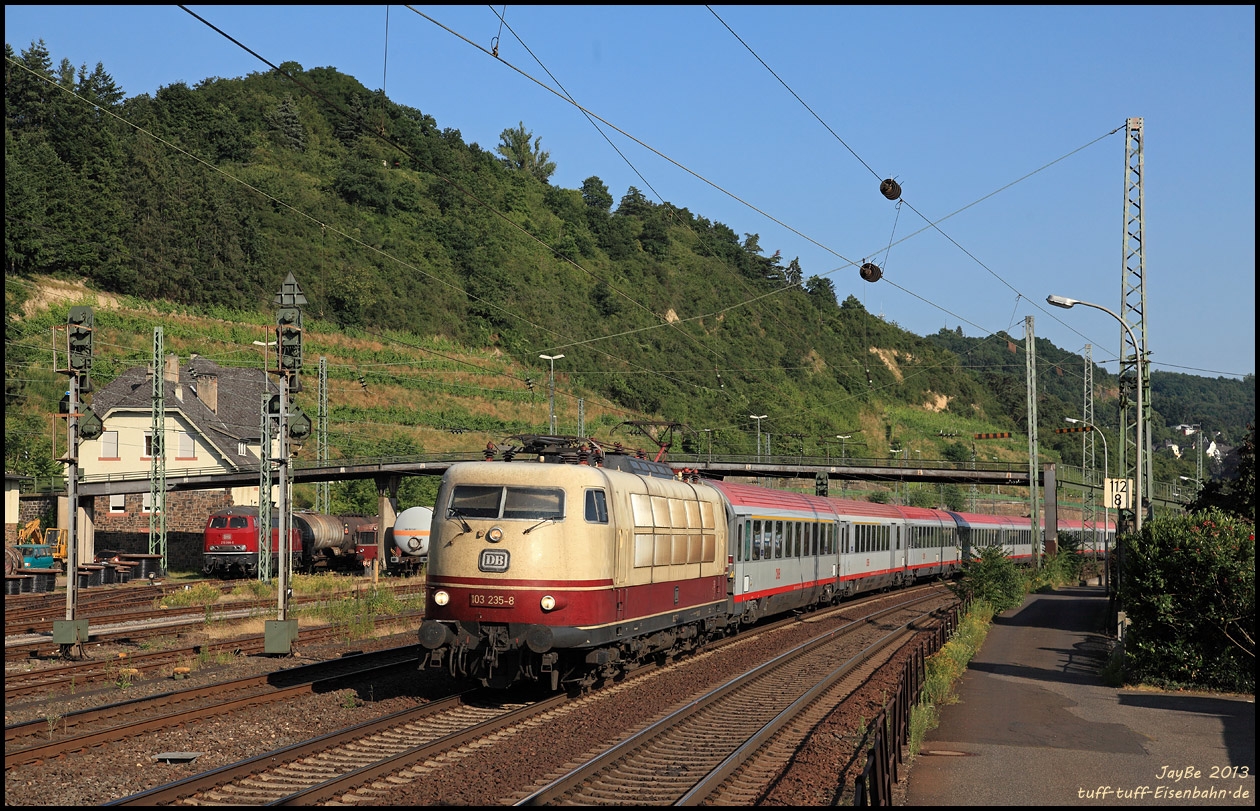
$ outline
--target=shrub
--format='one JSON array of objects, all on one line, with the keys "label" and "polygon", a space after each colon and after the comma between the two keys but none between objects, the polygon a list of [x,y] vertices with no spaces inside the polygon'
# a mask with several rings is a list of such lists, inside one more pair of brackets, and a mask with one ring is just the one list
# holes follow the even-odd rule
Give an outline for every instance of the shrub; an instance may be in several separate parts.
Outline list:
[{"label": "shrub", "polygon": [[997,614],[1021,604],[1025,595],[1025,582],[1014,562],[1001,547],[984,547],[977,550],[973,549],[973,559],[964,564],[961,579],[951,587],[960,598],[985,601]]},{"label": "shrub", "polygon": [[1158,517],[1145,524],[1140,534],[1123,537],[1123,565],[1118,595],[1131,623],[1125,637],[1125,666],[1128,679],[1173,687],[1186,686],[1254,693],[1255,631],[1255,555],[1254,524],[1216,509],[1188,515]]}]

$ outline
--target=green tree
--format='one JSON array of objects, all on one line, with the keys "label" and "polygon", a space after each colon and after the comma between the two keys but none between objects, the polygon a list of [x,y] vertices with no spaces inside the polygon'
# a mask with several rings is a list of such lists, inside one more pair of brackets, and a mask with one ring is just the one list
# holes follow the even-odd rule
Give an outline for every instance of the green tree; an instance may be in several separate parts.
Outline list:
[{"label": "green tree", "polygon": [[306,148],[306,131],[299,117],[297,103],[290,94],[286,94],[277,104],[274,109],[267,112],[265,118],[276,140],[283,145],[298,152],[303,152]]},{"label": "green tree", "polygon": [[507,128],[500,133],[500,142],[495,151],[502,156],[504,165],[511,169],[526,171],[543,183],[548,183],[551,176],[556,170],[556,164],[549,160],[549,152],[541,150],[541,137],[534,138],[531,146],[532,133],[527,130],[521,121],[517,129]]},{"label": "green tree", "polygon": [[1191,512],[1200,512],[1213,509],[1222,510],[1247,519],[1254,523],[1255,517],[1255,428],[1254,423],[1248,426],[1248,435],[1237,450],[1238,461],[1237,466],[1238,478],[1231,480],[1214,479],[1204,483],[1196,498],[1187,508]]}]

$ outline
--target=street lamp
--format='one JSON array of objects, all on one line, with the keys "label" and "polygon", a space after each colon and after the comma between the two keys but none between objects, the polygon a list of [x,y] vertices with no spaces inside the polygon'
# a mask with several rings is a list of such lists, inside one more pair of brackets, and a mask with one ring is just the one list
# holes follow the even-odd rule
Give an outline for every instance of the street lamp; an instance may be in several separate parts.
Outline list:
[{"label": "street lamp", "polygon": [[842,460],[846,458],[846,446],[847,440],[851,438],[852,434],[848,435],[836,435],[836,438],[840,440],[842,444]]},{"label": "street lamp", "polygon": [[767,415],[749,415],[750,418],[757,421],[757,462],[760,463],[761,459],[761,420],[767,417]]},{"label": "street lamp", "polygon": [[1109,469],[1108,451],[1105,436],[1097,427],[1083,420],[1068,417],[1064,420],[1070,424],[1079,424],[1094,432],[1102,439],[1104,447],[1104,500],[1104,585],[1106,592],[1110,594],[1109,575],[1109,543],[1107,534],[1110,530],[1109,515],[1109,505],[1107,501],[1105,483]]},{"label": "street lamp", "polygon": [[1136,455],[1135,487],[1137,500],[1134,512],[1134,530],[1140,533],[1142,527],[1144,510],[1143,497],[1143,410],[1141,374],[1142,364],[1141,349],[1130,327],[1113,311],[1101,305],[1056,295],[1048,295],[1046,301],[1053,306],[1069,309],[1078,304],[1101,310],[1115,318],[1126,332],[1138,355],[1138,380],[1136,400],[1137,416],[1135,423]]},{"label": "street lamp", "polygon": [[264,347],[264,371],[267,371],[267,364],[269,361],[269,348],[277,345],[277,341],[265,342],[256,340],[251,343],[256,346]]},{"label": "street lamp", "polygon": [[566,357],[562,354],[554,355],[545,355],[539,355],[540,359],[548,360],[550,362],[549,393],[550,434],[554,436],[557,432],[555,409],[554,363],[557,360]]}]

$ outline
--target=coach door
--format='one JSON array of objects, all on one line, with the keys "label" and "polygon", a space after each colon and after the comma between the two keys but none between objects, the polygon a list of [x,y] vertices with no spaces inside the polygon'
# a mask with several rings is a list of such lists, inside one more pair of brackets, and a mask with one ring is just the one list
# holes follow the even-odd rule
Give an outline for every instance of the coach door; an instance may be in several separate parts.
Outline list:
[{"label": "coach door", "polygon": [[852,521],[843,520],[836,523],[836,542],[833,551],[833,564],[837,571],[836,577],[838,590],[843,594],[849,593],[850,587],[849,580],[852,576],[853,566],[853,530]]},{"label": "coach door", "polygon": [[892,565],[894,570],[894,582],[899,583],[904,576],[906,568],[907,551],[905,547],[908,541],[906,527],[901,524],[894,524],[892,528],[892,541],[891,545],[893,557]]}]

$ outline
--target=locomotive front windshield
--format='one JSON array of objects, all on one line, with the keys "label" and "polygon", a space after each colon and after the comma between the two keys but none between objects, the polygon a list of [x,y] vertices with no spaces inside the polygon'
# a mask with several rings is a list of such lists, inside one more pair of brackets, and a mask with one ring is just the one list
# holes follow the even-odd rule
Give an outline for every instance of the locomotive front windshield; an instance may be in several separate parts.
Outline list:
[{"label": "locomotive front windshield", "polygon": [[248,527],[248,516],[212,516],[210,524],[210,529],[217,529],[229,528],[233,529],[243,529]]},{"label": "locomotive front windshield", "polygon": [[451,514],[466,518],[539,520],[544,519],[564,519],[565,497],[563,489],[553,488],[474,485],[458,485],[453,490],[448,508]]}]

